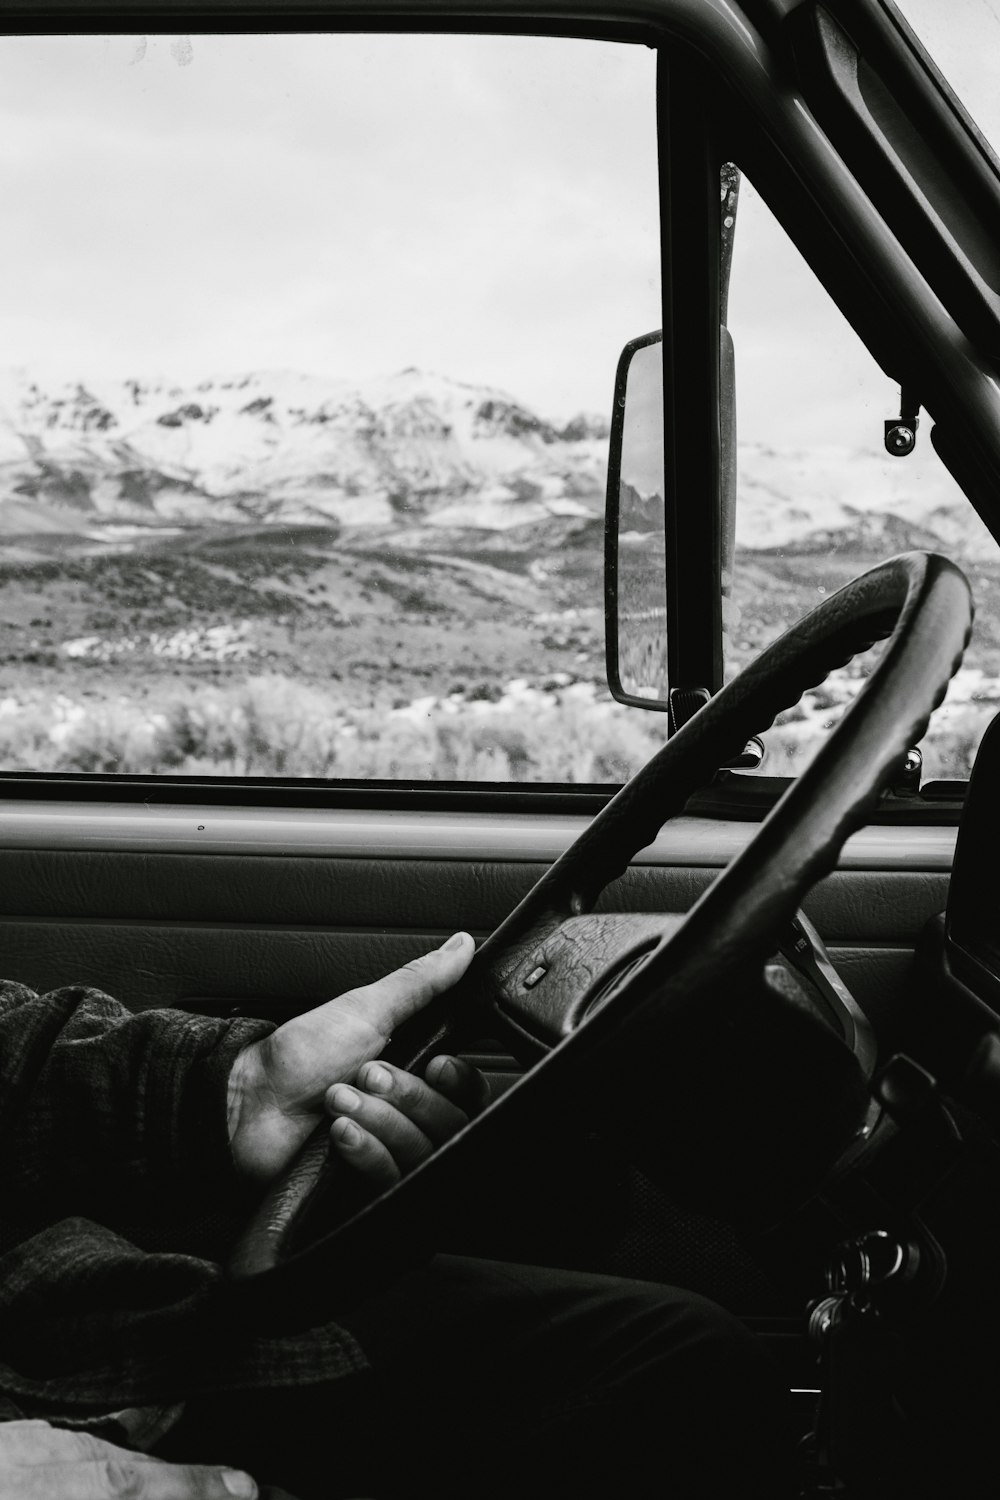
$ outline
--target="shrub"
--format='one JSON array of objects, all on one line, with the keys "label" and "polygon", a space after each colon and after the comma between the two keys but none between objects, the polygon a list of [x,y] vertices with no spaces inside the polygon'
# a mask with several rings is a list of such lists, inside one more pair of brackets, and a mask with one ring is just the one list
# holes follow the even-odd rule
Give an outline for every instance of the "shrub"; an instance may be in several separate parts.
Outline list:
[{"label": "shrub", "polygon": [[[347,701],[335,685],[318,686],[272,674],[255,675],[227,685],[177,686],[172,696],[154,704],[140,696],[79,697],[33,689],[20,698],[0,698],[0,766],[8,770],[378,779],[620,783],[640,767],[664,740],[666,716],[625,709],[587,683],[513,683],[486,693],[486,684],[440,699],[429,697],[388,708]],[[995,704],[969,701],[948,704],[938,712],[923,745],[925,779],[967,777],[979,740],[994,716]],[[829,714],[795,710],[768,733],[767,775],[798,775],[829,733]]]},{"label": "shrub", "polygon": [[393,712],[385,708],[349,705],[327,689],[265,673],[228,686],[177,689],[174,696],[153,706],[147,699],[118,697],[103,700],[35,697],[26,703],[9,700],[0,716],[0,762],[8,769],[123,772],[137,774],[204,774],[397,779],[602,782],[620,781],[642,764],[663,739],[662,716],[642,716],[599,698],[566,692],[469,695],[469,701],[426,699]]}]

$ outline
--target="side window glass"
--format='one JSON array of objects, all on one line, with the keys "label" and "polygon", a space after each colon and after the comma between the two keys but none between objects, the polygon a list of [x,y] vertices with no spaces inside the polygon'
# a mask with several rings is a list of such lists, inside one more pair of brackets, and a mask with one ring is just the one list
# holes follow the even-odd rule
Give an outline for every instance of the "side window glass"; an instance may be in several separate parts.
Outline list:
[{"label": "side window glass", "polygon": [[[981,735],[1000,707],[1000,573],[996,542],[930,447],[930,417],[923,413],[914,452],[907,458],[892,458],[883,449],[883,421],[899,413],[899,388],[885,377],[746,178],[741,179],[729,299],[729,324],[736,348],[738,489],[732,595],[726,626],[726,676],[733,676],[749,658],[839,585],[885,557],[913,548],[941,551],[954,559],[969,576],[978,607],[974,638],[921,746],[924,779],[967,779]],[[874,661],[870,652],[813,689],[764,736],[767,749],[761,775],[797,775],[860,686]]]},{"label": "side window glass", "polygon": [[601,574],[608,426],[617,356],[626,339],[660,321],[654,53],[643,47],[539,37],[274,36],[12,37],[0,40],[0,202],[5,220],[0,254],[0,440],[0,771],[605,783],[623,780],[663,737],[662,719],[614,706],[605,687]]}]

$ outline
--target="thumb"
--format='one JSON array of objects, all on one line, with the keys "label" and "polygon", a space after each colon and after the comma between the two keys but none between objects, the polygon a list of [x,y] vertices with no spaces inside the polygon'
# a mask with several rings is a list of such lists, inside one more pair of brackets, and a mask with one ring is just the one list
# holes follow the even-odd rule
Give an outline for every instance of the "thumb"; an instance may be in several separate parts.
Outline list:
[{"label": "thumb", "polygon": [[459,981],[469,966],[475,950],[475,940],[466,932],[457,932],[440,947],[411,961],[371,985],[341,995],[335,1003],[340,1007],[351,1006],[362,1012],[369,1023],[386,1035],[424,1007],[430,1000],[449,989]]},{"label": "thumb", "polygon": [[268,1036],[248,1045],[235,1059],[229,1078],[229,1131],[234,1157],[242,1174],[263,1181],[272,1179],[286,1164],[313,1125],[309,1117],[320,1114],[324,1093],[333,1082],[350,1080],[362,1063],[381,1054],[393,1029],[463,977],[476,947],[470,935],[459,931],[437,950],[413,960],[375,983],[345,993],[286,1022]]}]

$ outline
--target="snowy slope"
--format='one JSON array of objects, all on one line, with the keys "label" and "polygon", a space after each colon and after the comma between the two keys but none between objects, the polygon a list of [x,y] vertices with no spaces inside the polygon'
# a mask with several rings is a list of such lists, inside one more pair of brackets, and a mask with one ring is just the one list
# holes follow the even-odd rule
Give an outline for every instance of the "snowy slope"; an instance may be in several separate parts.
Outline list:
[{"label": "snowy slope", "polygon": [[560,431],[502,392],[412,370],[358,384],[284,372],[223,377],[184,387],[162,381],[91,382],[48,390],[17,372],[0,377],[0,523],[8,533],[23,526],[25,505],[36,505],[41,526],[56,512],[65,522],[142,521],[267,519],[287,522],[332,519],[349,524],[378,524],[401,516],[498,527],[601,505],[606,464],[606,424],[581,417]]},{"label": "snowy slope", "polygon": [[[601,513],[607,464],[607,423],[583,416],[559,429],[502,391],[410,369],[360,383],[283,372],[220,377],[185,386],[166,381],[90,382],[45,388],[22,372],[0,372],[0,533],[10,537],[47,533],[113,538],[121,527],[256,521],[406,526],[497,531]],[[996,545],[934,455],[922,432],[917,454],[908,460],[842,447],[780,450],[746,443],[739,448],[738,543],[750,550],[824,552],[855,549],[879,555],[913,546],[937,547],[965,558],[994,557]],[[649,496],[627,495],[643,532]]]},{"label": "snowy slope", "polygon": [[781,450],[758,445],[739,446],[739,496],[737,508],[737,545],[745,549],[821,552],[853,547],[886,554],[912,547],[936,548],[968,558],[995,558],[997,544],[960,489],[934,455],[922,434],[920,455],[900,460],[878,452],[835,447]]}]

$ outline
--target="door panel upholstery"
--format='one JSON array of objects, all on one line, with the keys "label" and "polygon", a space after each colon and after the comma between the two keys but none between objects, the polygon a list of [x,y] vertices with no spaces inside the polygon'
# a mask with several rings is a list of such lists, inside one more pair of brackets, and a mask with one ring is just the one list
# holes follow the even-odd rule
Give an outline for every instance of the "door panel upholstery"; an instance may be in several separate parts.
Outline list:
[{"label": "door panel upholstery", "polygon": [[[73,982],[100,986],[133,1007],[181,1006],[216,1015],[236,1011],[277,1021],[353,986],[374,980],[462,927],[482,938],[498,924],[584,824],[581,818],[406,817],[372,814],[370,850],[365,849],[365,817],[321,810],[272,812],[193,807],[144,818],[142,807],[0,803],[0,927],[4,975],[42,990]],[[544,1160],[508,1181],[469,1184],[464,1234],[450,1249],[581,1266],[677,1282],[716,1298],[746,1315],[766,1312],[770,1332],[799,1352],[800,1306],[816,1289],[735,1229],[677,1206],[595,1134],[587,1134],[554,1168]],[[954,829],[867,828],[848,843],[840,868],[818,885],[805,906],[852,991],[877,1023],[905,1001],[912,951],[925,920],[945,906]],[[603,910],[674,913],[686,910],[754,830],[751,824],[678,818],[602,896]],[[515,1076],[513,1059],[484,1037],[475,1057],[498,1089]]]},{"label": "door panel upholstery", "polygon": [[[168,837],[155,848],[160,821],[109,824],[100,809],[66,806],[59,817],[51,805],[32,828],[31,805],[22,802],[0,809],[0,922],[6,975],[41,989],[75,981],[103,986],[134,1007],[181,1004],[190,997],[212,998],[276,1019],[381,975],[463,927],[482,938],[509,912],[547,866],[536,854],[541,841],[552,858],[582,827],[581,819],[498,819],[495,848],[488,848],[489,819],[451,815],[440,835],[441,857],[429,857],[442,823],[423,819],[417,844],[405,819],[394,849],[382,815],[373,815],[374,856],[358,855],[364,821],[321,812],[282,816],[278,841],[229,829],[204,852],[190,852]],[[878,1021],[901,996],[912,949],[925,920],[944,907],[954,831],[919,829],[867,829],[848,845],[841,868],[818,885],[805,906],[860,1000]],[[753,825],[690,818],[677,820],[601,897],[602,910],[680,912],[692,905],[726,857],[750,837]],[[219,809],[183,809],[184,823],[193,830],[219,827]],[[484,854],[462,858],[458,851],[478,848]],[[318,828],[326,852],[316,853]]]}]

